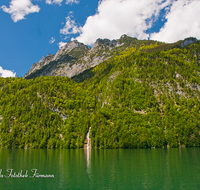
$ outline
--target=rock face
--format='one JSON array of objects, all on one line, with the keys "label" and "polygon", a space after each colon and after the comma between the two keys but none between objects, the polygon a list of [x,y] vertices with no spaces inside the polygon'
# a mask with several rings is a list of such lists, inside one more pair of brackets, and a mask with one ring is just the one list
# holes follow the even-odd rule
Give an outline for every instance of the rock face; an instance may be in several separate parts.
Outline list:
[{"label": "rock face", "polygon": [[[92,48],[89,47],[81,43],[76,40],[68,42],[65,46],[61,47],[55,55],[49,54],[45,57],[44,55],[38,63],[34,63],[28,73],[23,77],[28,79],[33,78],[40,76],[66,76],[70,78],[83,72],[83,71],[91,68],[106,60],[115,54],[115,52],[120,50],[124,50],[129,47],[132,47],[138,40],[135,38],[130,37],[126,35],[122,35],[119,40],[97,39]],[[197,41],[197,39],[190,37],[182,41],[181,47],[184,47]]]},{"label": "rock face", "polygon": [[43,56],[41,60],[37,63],[34,63],[30,70],[28,72],[25,76],[25,78],[29,75],[37,70],[38,70],[49,63],[52,59],[54,56],[53,54],[48,54],[47,57]]},{"label": "rock face", "polygon": [[33,78],[39,76],[66,76],[71,78],[72,77],[82,72],[87,69],[88,69],[97,65],[101,62],[104,61],[110,57],[110,50],[111,50],[117,46],[117,40],[113,40],[111,41],[108,39],[97,39],[92,48],[89,47],[81,43],[76,40],[68,42],[65,46],[61,47],[55,55],[51,54],[49,54],[45,57],[44,55],[42,58],[38,63],[34,63],[31,68],[28,72],[24,77],[25,78]]},{"label": "rock face", "polygon": [[80,50],[85,50],[83,49],[88,50],[90,49],[85,45],[82,43],[80,43],[76,40],[73,41],[71,41],[66,44],[66,45],[61,47],[53,58],[52,61],[56,60],[54,61],[56,61],[62,58],[62,56],[67,54],[70,53],[73,49]]},{"label": "rock face", "polygon": [[115,47],[117,43],[117,40],[113,40],[111,41],[108,39],[97,39],[92,48],[95,49],[95,47],[100,46],[98,45],[102,45],[110,47]]},{"label": "rock face", "polygon": [[192,37],[188,38],[184,39],[184,40],[181,45],[181,47],[184,47],[191,44],[197,42],[195,41],[199,41],[195,38]]}]

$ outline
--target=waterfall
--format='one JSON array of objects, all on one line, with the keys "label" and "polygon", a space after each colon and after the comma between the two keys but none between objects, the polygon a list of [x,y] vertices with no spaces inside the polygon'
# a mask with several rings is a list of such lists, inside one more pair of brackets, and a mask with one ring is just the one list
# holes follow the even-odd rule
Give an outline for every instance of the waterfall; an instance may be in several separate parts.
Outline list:
[{"label": "waterfall", "polygon": [[90,131],[91,127],[90,127],[88,132],[87,135],[87,149],[91,148],[90,147],[90,139],[89,134],[90,136]]}]

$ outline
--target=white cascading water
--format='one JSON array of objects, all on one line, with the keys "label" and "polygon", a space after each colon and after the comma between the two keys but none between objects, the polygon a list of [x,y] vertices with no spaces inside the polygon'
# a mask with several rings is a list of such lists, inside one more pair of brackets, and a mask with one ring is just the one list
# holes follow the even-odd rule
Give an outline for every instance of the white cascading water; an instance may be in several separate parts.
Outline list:
[{"label": "white cascading water", "polygon": [[90,147],[90,139],[89,134],[90,136],[90,131],[91,127],[90,127],[88,132],[87,135],[87,149],[91,148]]}]

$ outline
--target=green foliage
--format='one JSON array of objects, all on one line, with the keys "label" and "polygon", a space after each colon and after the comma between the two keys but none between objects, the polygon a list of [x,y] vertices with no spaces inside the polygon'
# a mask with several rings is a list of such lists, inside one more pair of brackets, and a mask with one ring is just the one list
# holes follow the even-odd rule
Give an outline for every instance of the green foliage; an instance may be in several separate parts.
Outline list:
[{"label": "green foliage", "polygon": [[[1,109],[0,114],[3,118],[1,125],[1,147],[10,148],[76,148],[83,147],[83,144],[89,125],[90,112],[94,109],[94,97],[88,96],[86,91],[81,89],[78,84],[67,78],[63,77],[40,77],[35,79],[27,80],[20,78],[6,79],[0,78],[2,88],[0,92],[1,99],[0,104]],[[69,144],[67,143],[72,141],[73,146]]]},{"label": "green foliage", "polygon": [[[93,68],[85,71],[71,79],[64,77],[36,77],[35,79],[9,78],[0,78],[0,147],[5,148],[82,148],[89,128],[91,127],[90,134],[92,148],[137,148],[160,147],[187,147],[200,145],[200,91],[200,73],[199,62],[200,48],[199,41],[181,49],[181,41],[173,44],[166,44],[147,40],[141,41],[125,36],[120,39],[125,45],[114,49],[112,53],[112,57]],[[132,46],[129,48],[124,48],[127,43]]]}]

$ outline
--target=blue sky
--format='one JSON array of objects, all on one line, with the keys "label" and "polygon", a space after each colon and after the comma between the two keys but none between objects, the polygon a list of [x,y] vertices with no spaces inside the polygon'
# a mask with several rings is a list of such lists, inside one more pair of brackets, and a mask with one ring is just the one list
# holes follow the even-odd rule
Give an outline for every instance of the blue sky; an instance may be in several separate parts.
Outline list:
[{"label": "blue sky", "polygon": [[1,40],[0,47],[0,75],[4,77],[15,76],[23,77],[31,67],[33,63],[38,62],[41,58],[49,53],[55,54],[61,46],[71,40],[76,39],[79,41],[91,46],[99,38],[117,39],[124,34],[141,39],[150,39],[172,43],[190,36],[200,39],[200,17],[199,13],[200,1],[198,0],[117,0],[94,0],[90,1],[82,0],[0,0],[0,36]]}]

